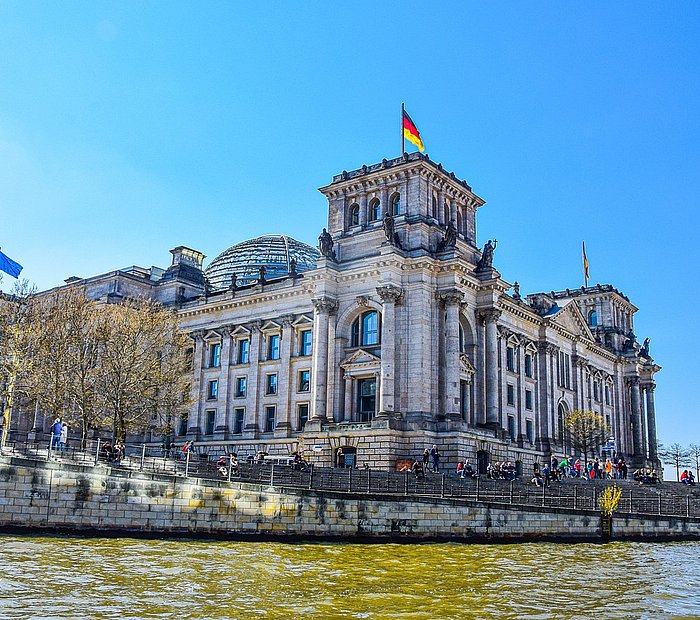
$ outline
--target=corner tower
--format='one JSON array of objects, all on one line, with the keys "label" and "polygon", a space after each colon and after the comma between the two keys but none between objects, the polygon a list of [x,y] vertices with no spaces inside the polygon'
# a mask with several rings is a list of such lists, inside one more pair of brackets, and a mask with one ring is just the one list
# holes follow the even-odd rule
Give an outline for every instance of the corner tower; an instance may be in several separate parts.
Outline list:
[{"label": "corner tower", "polygon": [[[444,249],[446,233],[450,228],[454,241],[450,246],[460,245],[466,256],[472,256],[476,246],[476,211],[485,201],[474,194],[468,184],[420,153],[412,153],[376,164],[334,176],[331,184],[319,189],[329,200],[328,229],[335,243],[338,261],[343,262],[367,256],[368,247],[378,247],[379,243],[372,243],[374,238],[390,237],[387,228],[396,235],[391,241],[408,256],[434,255]],[[384,223],[388,213],[392,222]]]}]

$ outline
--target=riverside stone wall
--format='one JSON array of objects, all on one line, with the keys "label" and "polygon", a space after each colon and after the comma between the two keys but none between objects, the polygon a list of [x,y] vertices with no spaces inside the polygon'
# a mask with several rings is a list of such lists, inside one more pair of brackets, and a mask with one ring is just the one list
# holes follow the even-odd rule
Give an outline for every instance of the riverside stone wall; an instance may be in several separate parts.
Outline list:
[{"label": "riverside stone wall", "polygon": [[[530,507],[526,508],[462,500],[427,498],[398,498],[390,496],[293,491],[257,485],[155,475],[101,466],[91,467],[18,458],[0,457],[0,529],[22,529],[165,534],[220,537],[345,538],[411,540],[445,539],[510,541],[539,539],[594,540],[601,537],[600,515],[596,512]],[[700,538],[700,519],[633,516],[615,516],[613,531],[615,537],[656,539],[677,538]]]}]

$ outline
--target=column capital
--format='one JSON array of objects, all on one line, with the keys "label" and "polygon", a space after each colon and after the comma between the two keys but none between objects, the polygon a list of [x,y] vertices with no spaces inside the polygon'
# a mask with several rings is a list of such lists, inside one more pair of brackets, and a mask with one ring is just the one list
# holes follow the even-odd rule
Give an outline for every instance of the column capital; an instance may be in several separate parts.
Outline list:
[{"label": "column capital", "polygon": [[287,328],[291,326],[294,319],[294,315],[292,314],[288,314],[280,317],[280,321],[283,327],[283,328]]},{"label": "column capital", "polygon": [[252,334],[260,332],[262,325],[262,321],[258,320],[251,322],[251,325],[250,330]]},{"label": "column capital", "polygon": [[447,306],[455,304],[459,304],[463,301],[464,297],[464,293],[455,288],[442,291],[438,291],[437,296],[440,301]]},{"label": "column capital", "polygon": [[547,354],[554,354],[558,353],[558,348],[554,344],[547,342],[538,342],[537,347],[539,352]]},{"label": "column capital", "polygon": [[384,304],[389,303],[397,303],[401,297],[403,293],[403,291],[401,287],[391,284],[379,286],[375,289],[377,293]]},{"label": "column capital", "polygon": [[656,383],[644,383],[640,386],[645,389],[649,392],[654,392],[656,387]]},{"label": "column capital", "polygon": [[477,316],[479,319],[485,323],[495,323],[501,317],[502,311],[498,309],[494,308],[487,308],[478,311]]},{"label": "column capital", "polygon": [[638,377],[630,377],[626,378],[626,381],[629,386],[639,386],[641,382],[640,378]]},{"label": "column capital", "polygon": [[316,298],[312,299],[315,311],[320,314],[329,314],[336,309],[338,304],[337,300],[328,296],[321,296]]},{"label": "column capital", "polygon": [[198,329],[200,330],[195,330],[188,333],[189,337],[196,342],[203,342],[206,331],[203,329]]}]

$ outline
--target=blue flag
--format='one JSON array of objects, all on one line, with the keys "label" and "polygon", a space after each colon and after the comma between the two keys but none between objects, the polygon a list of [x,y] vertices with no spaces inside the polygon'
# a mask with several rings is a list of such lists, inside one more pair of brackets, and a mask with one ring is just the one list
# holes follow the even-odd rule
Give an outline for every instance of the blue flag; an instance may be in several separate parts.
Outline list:
[{"label": "blue flag", "polygon": [[8,257],[0,251],[0,271],[3,271],[17,279],[23,267]]}]

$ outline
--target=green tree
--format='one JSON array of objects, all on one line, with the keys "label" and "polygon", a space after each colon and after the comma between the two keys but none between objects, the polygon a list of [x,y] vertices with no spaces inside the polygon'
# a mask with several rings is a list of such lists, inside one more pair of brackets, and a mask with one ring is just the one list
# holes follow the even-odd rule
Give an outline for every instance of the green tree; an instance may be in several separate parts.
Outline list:
[{"label": "green tree", "polygon": [[604,444],[611,432],[610,427],[602,416],[590,410],[575,410],[564,415],[563,423],[569,441],[573,449],[584,456],[584,460],[588,458],[588,454],[594,455],[597,448]]}]

